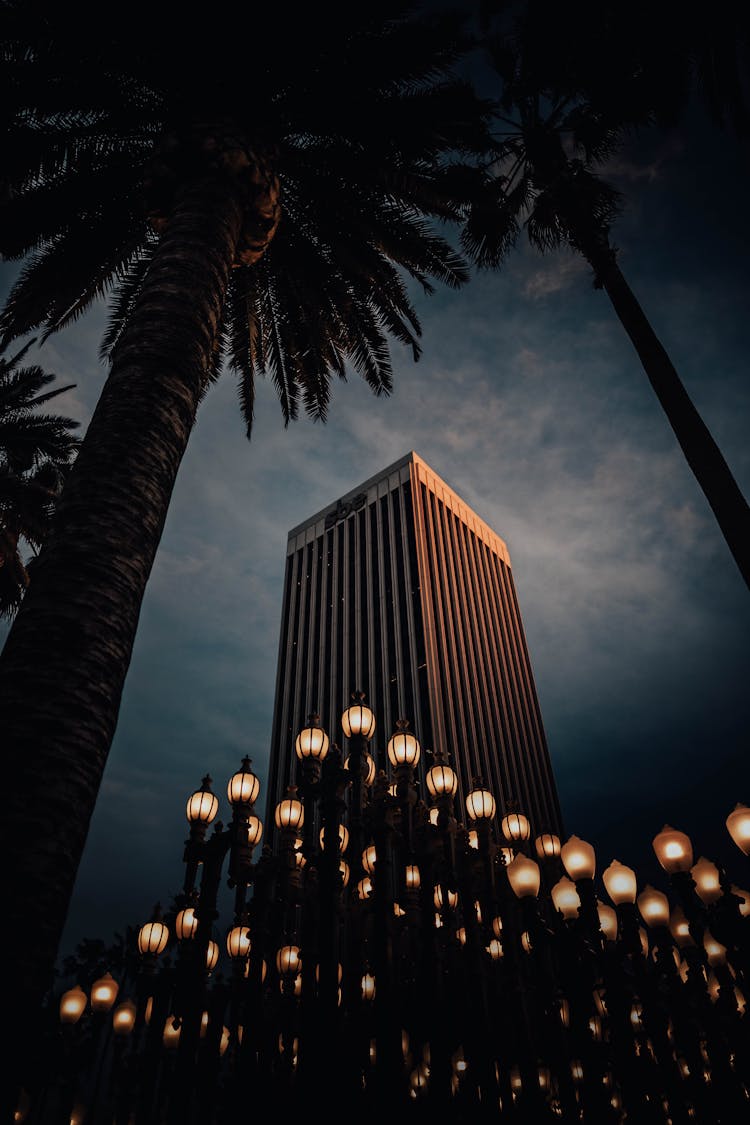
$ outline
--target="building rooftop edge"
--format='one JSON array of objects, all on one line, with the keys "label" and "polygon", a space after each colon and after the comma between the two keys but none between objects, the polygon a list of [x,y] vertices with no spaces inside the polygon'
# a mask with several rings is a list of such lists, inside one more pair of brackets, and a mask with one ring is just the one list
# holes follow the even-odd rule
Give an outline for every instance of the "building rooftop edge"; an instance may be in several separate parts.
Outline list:
[{"label": "building rooftop edge", "polygon": [[421,456],[412,450],[356,486],[329,503],[313,515],[291,529],[288,533],[288,542],[326,516],[330,512],[336,510],[337,506],[367,490],[370,486],[387,477],[409,463],[422,466],[424,470],[458,500],[463,508],[480,524],[484,526],[494,539],[499,541],[507,557],[507,545],[494,529],[449,485],[432,468]]},{"label": "building rooftop edge", "polygon": [[408,453],[340,496],[336,498],[314,514],[297,525],[288,532],[288,538],[292,538],[324,517],[330,511],[335,510],[338,504],[351,498],[365,490],[375,483],[412,461],[419,461],[426,464],[413,450]]}]

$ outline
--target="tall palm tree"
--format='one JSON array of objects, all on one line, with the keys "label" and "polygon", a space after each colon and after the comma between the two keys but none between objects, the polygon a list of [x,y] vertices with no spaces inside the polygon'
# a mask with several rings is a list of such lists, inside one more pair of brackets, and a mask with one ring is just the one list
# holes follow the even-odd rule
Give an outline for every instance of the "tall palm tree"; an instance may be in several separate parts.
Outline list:
[{"label": "tall palm tree", "polygon": [[110,370],[24,600],[0,657],[0,724],[7,755],[4,859],[11,874],[5,932],[21,927],[35,936],[16,949],[13,981],[19,1011],[33,1009],[48,983],[116,721],[142,600],[178,471],[202,397],[223,366],[236,371],[246,425],[252,423],[254,378],[268,374],[276,386],[286,422],[303,409],[325,419],[332,380],[359,371],[377,395],[391,389],[390,339],[419,355],[420,326],[406,283],[461,285],[469,269],[439,228],[460,218],[472,183],[455,161],[487,148],[486,105],[452,72],[466,45],[453,17],[415,21],[403,3],[298,6],[284,1],[253,7],[243,22],[234,3],[214,4],[209,18],[191,23],[183,8],[129,6],[126,24],[109,20],[91,36],[92,8],[9,0],[2,6],[6,132],[0,253],[25,262],[0,319],[6,341],[41,327],[45,335],[75,320],[101,295],[111,296],[111,320],[103,346]]},{"label": "tall palm tree", "polygon": [[[624,203],[620,195],[600,174],[605,163],[636,127],[677,122],[697,73],[705,75],[703,88],[713,117],[720,122],[723,114],[740,134],[749,119],[740,81],[728,81],[729,66],[721,81],[710,65],[724,40],[718,33],[698,50],[696,34],[683,31],[667,67],[668,83],[658,74],[654,43],[642,44],[633,26],[628,40],[623,35],[628,23],[612,22],[618,5],[585,6],[593,20],[598,13],[600,28],[581,44],[581,24],[566,10],[528,0],[518,19],[501,33],[487,36],[485,46],[499,89],[496,118],[497,144],[483,200],[475,206],[463,230],[461,247],[480,268],[500,267],[524,230],[532,246],[543,252],[566,246],[581,254],[592,268],[595,287],[605,292],[630,339],[688,463],[709,504],[745,582],[750,586],[750,509],[723,456],[621,270],[610,233]],[[666,28],[657,43],[664,49],[667,42]]]},{"label": "tall palm tree", "polygon": [[55,502],[79,442],[71,433],[79,424],[71,419],[39,411],[41,406],[73,387],[68,385],[44,392],[57,376],[36,365],[20,366],[33,342],[29,341],[26,346],[9,358],[0,357],[0,617],[13,618],[29,584],[29,563],[22,555],[24,544],[37,554],[49,529]]}]

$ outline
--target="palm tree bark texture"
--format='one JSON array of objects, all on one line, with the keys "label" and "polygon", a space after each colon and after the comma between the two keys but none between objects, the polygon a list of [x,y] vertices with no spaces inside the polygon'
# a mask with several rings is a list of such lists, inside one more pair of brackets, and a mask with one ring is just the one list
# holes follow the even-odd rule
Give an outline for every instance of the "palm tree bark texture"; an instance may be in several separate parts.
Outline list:
[{"label": "palm tree bark texture", "polygon": [[[3,854],[10,880],[6,886],[4,932],[13,945],[8,1002],[23,1030],[11,1038],[13,1060],[6,1057],[7,1073],[22,1084],[24,1067],[33,1057],[33,1022],[51,978],[58,946],[112,737],[144,592],[163,529],[170,498],[207,377],[243,217],[242,193],[229,174],[203,180],[185,191],[164,234],[134,313],[117,347],[109,375],[35,571],[34,598],[25,600],[0,657],[0,714],[6,787]],[[48,773],[59,778],[58,762],[67,762],[66,784],[48,784]],[[13,1106],[4,1105],[1,1120],[12,1120]],[[49,828],[60,823],[68,826],[65,834]],[[39,648],[48,654],[40,668]]]}]

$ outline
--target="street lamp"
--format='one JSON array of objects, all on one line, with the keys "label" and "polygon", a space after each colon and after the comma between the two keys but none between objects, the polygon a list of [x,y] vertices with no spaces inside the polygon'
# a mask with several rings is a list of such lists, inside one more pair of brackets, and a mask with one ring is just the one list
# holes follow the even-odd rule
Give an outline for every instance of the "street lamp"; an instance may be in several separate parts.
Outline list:
[{"label": "street lamp", "polygon": [[[175,957],[155,966],[171,935],[158,910],[137,934],[145,975],[136,1006],[126,999],[111,1011],[120,1054],[132,1051],[134,1069],[155,1043],[154,1066],[140,1081],[169,1104],[169,1125],[181,1120],[242,1119],[249,1083],[262,1105],[285,1098],[295,1117],[336,1089],[337,1108],[346,1119],[401,1118],[405,1106],[434,1117],[450,1105],[457,1120],[534,1125],[556,1119],[623,1125],[625,1105],[632,1120],[689,1121],[697,1085],[678,1073],[678,1058],[690,1058],[689,1077],[711,1065],[711,1081],[697,1087],[703,1120],[726,1102],[735,1121],[746,1108],[746,1082],[732,1059],[744,1059],[744,1026],[739,1019],[747,990],[749,897],[704,857],[692,865],[692,844],[665,824],[653,847],[673,889],[695,884],[702,929],[697,942],[684,908],[650,885],[638,896],[636,872],[613,859],[600,875],[612,907],[595,897],[595,848],[573,835],[564,844],[550,831],[532,837],[529,819],[506,803],[497,845],[490,834],[497,807],[493,791],[477,776],[464,802],[466,825],[455,820],[459,778],[439,748],[424,773],[424,802],[416,775],[422,747],[402,719],[385,746],[369,754],[376,722],[359,691],[341,719],[350,744],[349,769],[313,714],[294,744],[303,780],[271,808],[277,834],[255,863],[249,857],[262,829],[252,810],[261,789],[246,757],[226,787],[233,818],[227,829],[216,823],[218,804],[207,777],[186,804],[190,828],[184,891],[168,915],[178,943]],[[220,949],[211,936],[226,855],[236,907],[225,937],[232,974],[211,973]],[[64,1002],[69,1021],[82,1019],[89,1000],[80,987]],[[638,1090],[641,1079],[655,1090],[662,1081],[667,1110]],[[132,1119],[140,1092],[119,1116]],[[376,758],[384,767],[365,785]],[[696,1058],[704,1042],[707,1062]]]},{"label": "street lamp", "polygon": [[726,827],[735,844],[746,856],[750,854],[750,807],[738,802],[726,819]]}]

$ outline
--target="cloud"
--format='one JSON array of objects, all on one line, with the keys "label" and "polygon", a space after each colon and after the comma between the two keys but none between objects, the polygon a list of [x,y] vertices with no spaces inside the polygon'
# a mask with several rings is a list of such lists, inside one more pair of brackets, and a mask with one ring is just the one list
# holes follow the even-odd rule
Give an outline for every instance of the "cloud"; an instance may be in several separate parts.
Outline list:
[{"label": "cloud", "polygon": [[591,272],[587,262],[579,255],[572,255],[568,256],[561,253],[553,257],[549,256],[545,261],[546,265],[535,272],[526,280],[522,291],[524,296],[536,300],[564,290],[580,280],[582,274]]}]

